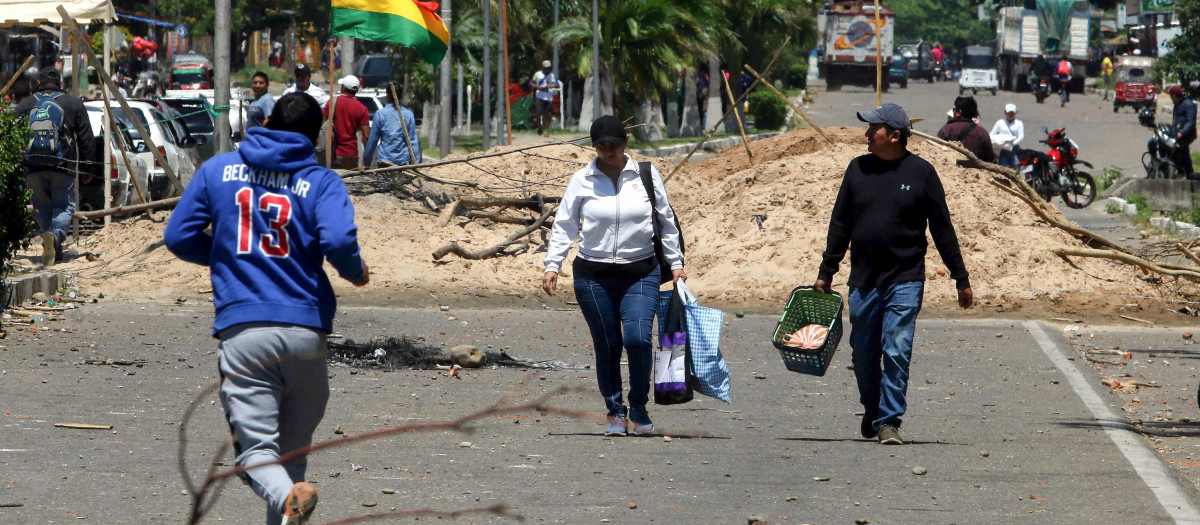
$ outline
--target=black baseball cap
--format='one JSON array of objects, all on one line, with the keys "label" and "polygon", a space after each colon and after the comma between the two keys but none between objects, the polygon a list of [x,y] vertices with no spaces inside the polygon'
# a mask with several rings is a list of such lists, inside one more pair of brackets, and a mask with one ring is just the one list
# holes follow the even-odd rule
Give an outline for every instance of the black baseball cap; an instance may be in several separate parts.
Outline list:
[{"label": "black baseball cap", "polygon": [[627,139],[627,134],[623,122],[616,117],[611,115],[605,115],[595,120],[592,124],[590,130],[590,134],[593,146],[602,143],[623,144]]},{"label": "black baseball cap", "polygon": [[37,75],[37,79],[40,84],[57,86],[61,84],[61,73],[55,68],[49,67],[39,71]]},{"label": "black baseball cap", "polygon": [[302,63],[298,63],[294,69],[294,73],[297,74],[311,75],[311,70],[306,64]]},{"label": "black baseball cap", "polygon": [[911,121],[902,107],[896,104],[888,103],[869,111],[863,111],[857,112],[857,116],[860,121],[866,122],[872,124],[885,124],[891,128],[897,130],[907,133],[911,126]]}]

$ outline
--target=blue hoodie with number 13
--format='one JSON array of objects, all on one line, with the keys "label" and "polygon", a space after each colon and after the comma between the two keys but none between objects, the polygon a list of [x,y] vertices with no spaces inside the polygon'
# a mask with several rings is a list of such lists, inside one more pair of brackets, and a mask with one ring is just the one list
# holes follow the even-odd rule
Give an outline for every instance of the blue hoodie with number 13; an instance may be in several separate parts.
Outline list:
[{"label": "blue hoodie with number 13", "polygon": [[312,143],[302,134],[259,127],[248,130],[239,151],[218,155],[205,162],[195,174],[172,215],[164,235],[167,248],[183,260],[210,267],[216,313],[213,335],[228,327],[248,322],[275,322],[331,330],[337,300],[322,266],[326,257],[342,277],[354,283],[362,280],[365,268],[359,253],[353,207],[340,176],[316,163]]}]

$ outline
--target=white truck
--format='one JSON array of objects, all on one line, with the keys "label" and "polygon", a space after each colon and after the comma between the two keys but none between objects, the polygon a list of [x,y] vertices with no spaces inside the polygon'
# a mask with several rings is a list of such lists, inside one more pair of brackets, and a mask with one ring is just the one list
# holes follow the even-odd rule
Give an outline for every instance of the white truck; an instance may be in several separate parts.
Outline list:
[{"label": "white truck", "polygon": [[1090,57],[1089,40],[1091,25],[1088,2],[1072,0],[1036,0],[1036,9],[1025,9],[1027,1],[1009,0],[999,10],[999,16],[996,27],[996,40],[998,44],[998,69],[1001,89],[1020,92],[1030,90],[1028,80],[1034,60],[1040,53],[1050,63],[1052,73],[1061,59],[1065,57],[1072,65],[1072,79],[1068,89],[1075,92],[1082,92],[1086,75],[1085,66]]},{"label": "white truck", "polygon": [[822,29],[822,50],[818,56],[818,69],[821,77],[825,78],[828,91],[838,91],[844,85],[875,86],[877,75],[877,56],[881,57],[883,65],[882,78],[882,88],[886,92],[888,84],[888,73],[893,53],[894,13],[882,5],[877,17],[874,0],[844,0],[835,2],[818,12],[818,27]]}]

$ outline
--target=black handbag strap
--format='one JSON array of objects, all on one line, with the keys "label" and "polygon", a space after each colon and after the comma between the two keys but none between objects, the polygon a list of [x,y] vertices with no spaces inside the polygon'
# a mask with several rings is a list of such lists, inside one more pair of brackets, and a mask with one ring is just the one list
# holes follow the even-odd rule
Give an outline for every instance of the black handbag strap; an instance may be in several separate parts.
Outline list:
[{"label": "black handbag strap", "polygon": [[[657,198],[653,183],[651,171],[652,166],[650,162],[639,162],[639,172],[641,180],[647,192],[648,198],[652,208],[652,217],[654,236],[654,240],[657,248],[661,253],[662,249],[661,245],[662,239],[661,226],[659,222],[659,215],[657,209]],[[675,215],[675,223],[676,227],[679,232],[679,248],[681,254],[685,254],[684,242],[682,232],[677,215]]]}]

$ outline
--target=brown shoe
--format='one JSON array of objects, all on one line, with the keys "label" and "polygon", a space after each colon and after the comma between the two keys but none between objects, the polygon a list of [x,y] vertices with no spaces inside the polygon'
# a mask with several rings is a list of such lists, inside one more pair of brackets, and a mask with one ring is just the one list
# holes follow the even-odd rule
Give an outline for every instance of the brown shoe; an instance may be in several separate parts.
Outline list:
[{"label": "brown shoe", "polygon": [[307,482],[296,482],[292,488],[285,502],[284,514],[281,525],[306,525],[315,508],[318,499],[315,487]]},{"label": "brown shoe", "polygon": [[42,258],[42,262],[44,266],[53,266],[57,258],[56,241],[54,234],[50,231],[46,231],[41,234],[43,251]]},{"label": "brown shoe", "polygon": [[903,445],[904,443],[897,427],[890,424],[883,424],[880,428],[877,435],[880,443],[884,445]]}]

